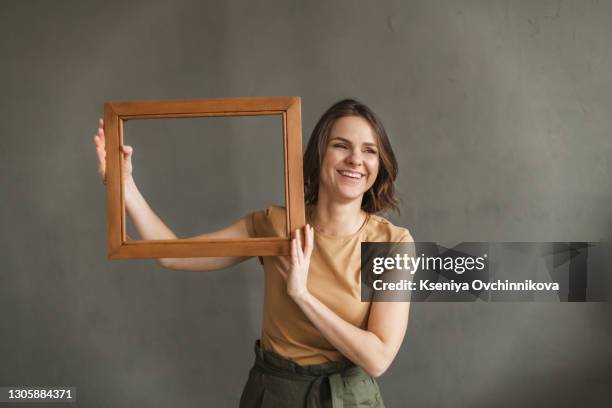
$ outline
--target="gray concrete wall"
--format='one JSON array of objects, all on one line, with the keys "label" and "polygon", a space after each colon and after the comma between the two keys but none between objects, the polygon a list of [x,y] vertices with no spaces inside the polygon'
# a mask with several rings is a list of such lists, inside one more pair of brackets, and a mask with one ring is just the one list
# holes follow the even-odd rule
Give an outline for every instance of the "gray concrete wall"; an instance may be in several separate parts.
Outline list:
[{"label": "gray concrete wall", "polygon": [[[0,7],[1,90],[0,153],[2,268],[0,275],[0,385],[76,385],[81,406],[235,406],[252,361],[252,342],[259,335],[263,276],[254,260],[226,271],[205,274],[163,271],[152,261],[108,261],[106,255],[104,190],[97,176],[92,139],[103,101],[277,95],[302,95],[304,137],[308,136],[318,117],[330,104],[346,96],[358,97],[380,114],[390,134],[402,169],[398,183],[403,199],[401,216],[391,218],[421,240],[564,241],[609,239],[612,220],[612,141],[611,137],[612,79],[612,3],[607,1],[226,1],[135,2],[3,1]],[[612,325],[610,304],[440,304],[413,304],[408,333],[396,361],[380,382],[389,407],[572,406],[603,407],[610,403]],[[208,161],[181,166],[179,154],[168,152],[169,167],[191,174],[198,169],[231,168],[224,183],[213,183],[236,214],[259,208],[274,190],[270,183],[246,183],[242,174],[253,163],[226,160],[246,151],[239,135]],[[212,225],[222,203],[207,204],[205,192],[172,207],[193,214],[194,220],[168,214],[170,225]],[[151,189],[161,199],[187,188],[165,183]],[[268,142],[247,151],[256,159],[268,157]],[[160,153],[138,149],[142,162]],[[195,147],[207,151],[206,139],[191,139]],[[227,126],[229,136],[249,127]],[[244,191],[251,184],[262,189],[257,194]]]}]

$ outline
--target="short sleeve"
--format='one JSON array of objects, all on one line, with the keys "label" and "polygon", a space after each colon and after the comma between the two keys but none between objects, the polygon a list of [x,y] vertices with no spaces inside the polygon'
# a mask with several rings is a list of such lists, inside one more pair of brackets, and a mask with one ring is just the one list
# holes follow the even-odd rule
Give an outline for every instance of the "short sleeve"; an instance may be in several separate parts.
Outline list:
[{"label": "short sleeve", "polygon": [[[257,217],[261,216],[257,214],[261,212],[262,211],[254,211],[256,212],[252,212],[245,217],[246,219],[247,228],[248,232],[250,238],[254,238],[258,237],[258,234],[255,221]],[[263,260],[261,256],[258,256],[259,261],[263,266]]]},{"label": "short sleeve", "polygon": [[250,238],[256,238],[257,236],[257,231],[255,227],[255,223],[254,221],[256,214],[256,212],[251,212],[253,213],[248,214],[246,219],[247,223],[247,228],[249,235]]},{"label": "short sleeve", "polygon": [[[406,257],[413,258],[417,255],[414,241],[412,236],[407,229],[398,227],[396,234],[393,234],[395,238],[389,246],[384,258],[389,258],[393,259],[398,258],[402,259]],[[399,290],[382,290],[380,291],[374,291],[372,301],[381,302],[391,302],[395,301],[402,302],[409,302],[411,298],[411,291]],[[384,282],[396,284],[413,280],[413,275],[409,269],[397,268],[396,267],[386,270],[377,277]]]},{"label": "short sleeve", "polygon": [[405,253],[406,254],[413,257],[416,253],[413,237],[410,233],[406,228],[396,227],[397,231],[394,235],[394,240],[390,241],[395,243],[391,248],[389,256],[394,256],[399,253],[402,257]]},{"label": "short sleeve", "polygon": [[398,242],[414,242],[414,240],[408,229],[404,228],[401,228],[401,232],[400,239],[399,238]]},{"label": "short sleeve", "polygon": [[253,212],[251,215],[251,229],[253,230],[254,236],[252,237],[286,237],[286,230],[285,207],[272,206],[262,210]]},{"label": "short sleeve", "polygon": [[[248,224],[249,234],[252,238],[271,237],[286,237],[286,229],[285,208],[278,206],[271,206],[265,209],[253,212],[248,217]],[[262,257],[259,257],[260,262],[263,266],[263,261]]]}]

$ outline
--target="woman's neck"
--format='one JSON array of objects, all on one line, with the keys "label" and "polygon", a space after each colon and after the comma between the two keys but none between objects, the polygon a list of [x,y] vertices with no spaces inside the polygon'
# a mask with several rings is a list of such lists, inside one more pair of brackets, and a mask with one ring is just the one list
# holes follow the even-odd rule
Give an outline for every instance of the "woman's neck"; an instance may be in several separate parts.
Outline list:
[{"label": "woman's neck", "polygon": [[317,202],[313,207],[310,222],[316,230],[326,235],[339,236],[350,235],[357,232],[361,228],[367,217],[366,211],[361,210],[361,204],[358,199],[346,203],[332,202],[324,196],[319,196]]}]

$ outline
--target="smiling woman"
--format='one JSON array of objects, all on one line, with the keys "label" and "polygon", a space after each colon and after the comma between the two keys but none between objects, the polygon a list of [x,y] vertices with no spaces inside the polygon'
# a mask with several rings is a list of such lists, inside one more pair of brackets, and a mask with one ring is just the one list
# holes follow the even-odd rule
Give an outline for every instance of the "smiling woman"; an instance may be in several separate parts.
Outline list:
[{"label": "smiling woman", "polygon": [[[394,184],[398,171],[397,162],[383,124],[369,107],[355,100],[347,99],[334,104],[321,118],[314,129],[308,143],[304,156],[305,203],[315,203],[318,199],[320,178],[328,177],[328,172],[320,172],[324,158],[327,165],[336,166],[337,171],[352,171],[367,177],[364,181],[367,186],[361,207],[366,211],[372,213],[398,208],[398,201],[395,195]],[[362,170],[369,171],[367,175]]]},{"label": "smiling woman", "polygon": [[[383,374],[396,356],[404,337],[408,322],[409,302],[361,302],[360,251],[362,242],[412,242],[409,230],[394,225],[376,213],[397,208],[394,183],[398,170],[397,163],[383,125],[370,109],[358,101],[347,99],[337,103],[326,111],[313,130],[304,157],[305,200],[308,224],[301,230],[292,231],[291,256],[267,256],[260,258],[265,274],[265,290],[261,338],[255,345],[256,356],[240,401],[240,407],[363,407],[384,407],[375,378]],[[172,239],[176,236],[155,214],[143,197],[132,178],[131,147],[123,145],[126,210],[143,239]],[[252,212],[224,229],[196,237],[224,238],[286,236],[286,211],[284,207],[272,206],[264,210]],[[243,261],[249,257],[159,258],[160,265],[168,269],[202,271],[223,269]],[[105,143],[103,125],[102,121],[95,137],[100,177],[105,175]]]},{"label": "smiling woman", "polygon": [[[397,163],[383,125],[368,107],[354,100],[347,99],[332,105],[315,126],[304,155],[304,172],[308,227],[305,232],[306,244],[302,247],[300,236],[295,234],[292,258],[264,257],[262,261],[266,276],[265,285],[264,316],[261,341],[256,343],[256,358],[241,400],[241,407],[271,407],[318,406],[327,406],[324,401],[342,401],[345,407],[384,407],[375,377],[382,375],[394,358],[401,344],[407,327],[409,304],[397,302],[379,303],[360,302],[360,242],[411,242],[412,238],[407,230],[393,225],[375,213],[398,207],[393,185],[397,174]],[[282,224],[285,214],[283,207],[271,207],[266,210],[253,213],[249,225],[253,236],[268,234],[282,234]]]},{"label": "smiling woman", "polygon": [[320,174],[321,182],[334,186],[340,196],[351,200],[369,190],[373,185],[378,173],[379,163],[377,151],[376,137],[373,130],[366,120],[360,117],[343,117],[336,122],[332,129],[328,148],[323,159],[326,167],[322,168]]}]

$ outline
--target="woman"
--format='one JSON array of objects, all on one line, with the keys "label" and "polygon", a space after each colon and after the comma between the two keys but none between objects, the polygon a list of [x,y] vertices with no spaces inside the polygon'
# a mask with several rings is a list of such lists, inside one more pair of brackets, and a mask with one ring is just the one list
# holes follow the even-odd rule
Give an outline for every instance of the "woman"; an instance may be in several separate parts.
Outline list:
[{"label": "woman", "polygon": [[[260,257],[265,271],[264,315],[261,340],[255,343],[256,359],[241,398],[240,407],[267,407],[384,406],[375,379],[388,368],[398,351],[407,327],[409,306],[407,302],[360,302],[360,245],[361,241],[411,242],[412,238],[406,229],[397,227],[374,213],[398,207],[393,184],[397,174],[397,163],[382,123],[366,105],[348,98],[335,104],[324,113],[312,133],[304,157],[305,193],[307,224],[301,233],[298,229],[292,233],[290,257]],[[126,208],[143,239],[176,239],[175,234],[155,215],[139,192],[132,177],[131,146],[122,146],[124,155]],[[284,235],[284,208],[274,206],[248,215],[223,230],[198,236],[209,238],[230,238]],[[243,261],[249,257],[206,258],[158,259],[163,267],[176,270],[209,271],[225,268]],[[105,158],[103,124],[102,119],[95,139],[101,177],[105,176]]]}]

